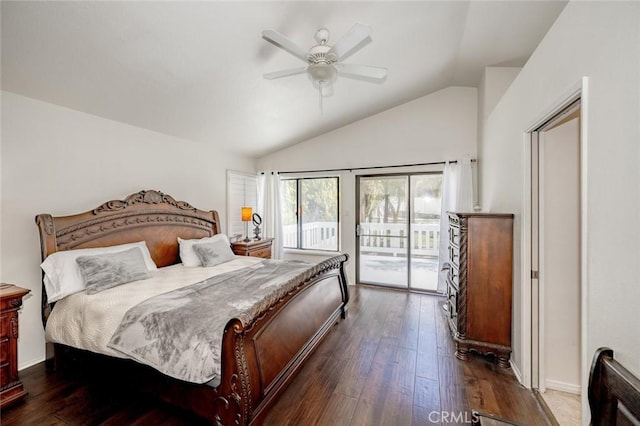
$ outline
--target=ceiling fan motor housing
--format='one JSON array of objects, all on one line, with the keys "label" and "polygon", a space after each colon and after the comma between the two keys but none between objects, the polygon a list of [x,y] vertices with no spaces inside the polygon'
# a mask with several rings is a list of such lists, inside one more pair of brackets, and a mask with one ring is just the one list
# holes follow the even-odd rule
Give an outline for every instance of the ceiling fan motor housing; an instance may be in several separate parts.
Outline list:
[{"label": "ceiling fan motor housing", "polygon": [[337,61],[336,56],[332,53],[328,53],[331,47],[325,44],[321,44],[311,48],[308,59],[309,65],[307,72],[310,79],[316,88],[321,81],[325,86],[331,84],[337,79],[337,70],[334,65]]}]

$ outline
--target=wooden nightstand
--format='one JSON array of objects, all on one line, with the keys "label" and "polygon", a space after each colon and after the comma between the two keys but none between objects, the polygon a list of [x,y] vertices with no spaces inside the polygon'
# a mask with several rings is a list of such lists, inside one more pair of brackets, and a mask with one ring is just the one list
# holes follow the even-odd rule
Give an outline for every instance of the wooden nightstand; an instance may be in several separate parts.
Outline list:
[{"label": "wooden nightstand", "polygon": [[251,240],[248,242],[240,241],[231,243],[232,251],[237,255],[258,257],[267,258],[267,259],[271,258],[271,251],[273,240],[273,238],[266,238],[259,240]]},{"label": "wooden nightstand", "polygon": [[27,393],[24,389],[23,385],[18,376],[18,350],[17,345],[19,325],[18,320],[18,311],[22,304],[22,297],[31,291],[11,284],[6,284],[2,283],[0,286],[0,408],[4,408],[13,403],[20,401]]}]

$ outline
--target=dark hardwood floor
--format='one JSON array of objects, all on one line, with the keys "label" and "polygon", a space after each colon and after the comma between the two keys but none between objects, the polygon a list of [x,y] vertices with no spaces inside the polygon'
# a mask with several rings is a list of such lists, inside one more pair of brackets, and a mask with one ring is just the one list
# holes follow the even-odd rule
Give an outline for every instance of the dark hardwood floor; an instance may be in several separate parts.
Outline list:
[{"label": "dark hardwood floor", "polygon": [[[433,296],[358,286],[353,288],[348,318],[337,325],[312,355],[267,415],[266,425],[391,425],[470,424],[472,408],[527,425],[549,425],[544,413],[531,392],[520,386],[511,371],[499,368],[490,360],[474,355],[466,363],[455,358],[453,347],[440,306],[443,299]],[[205,424],[201,420],[137,392],[133,383],[125,393],[113,390],[121,385],[100,374],[82,370],[47,373],[42,363],[19,373],[29,394],[23,403],[1,411],[0,418],[1,426],[70,424],[75,425],[190,425]]]}]

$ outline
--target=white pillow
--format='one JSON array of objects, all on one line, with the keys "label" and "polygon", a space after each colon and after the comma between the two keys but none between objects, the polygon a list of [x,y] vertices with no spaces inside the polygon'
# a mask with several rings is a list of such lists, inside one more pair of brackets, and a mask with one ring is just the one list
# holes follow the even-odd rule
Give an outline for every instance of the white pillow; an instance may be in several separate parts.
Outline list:
[{"label": "white pillow", "polygon": [[45,273],[45,276],[43,281],[46,289],[49,303],[62,299],[68,295],[82,291],[86,288],[84,280],[75,259],[81,256],[121,252],[138,246],[142,253],[146,266],[149,271],[157,270],[157,267],[153,261],[145,242],[141,242],[105,247],[61,251],[53,253],[44,260],[40,266]]},{"label": "white pillow", "polygon": [[187,240],[178,238],[180,256],[183,266],[190,267],[203,266],[200,258],[195,251],[193,247],[194,244],[198,244],[222,240],[228,245],[231,246],[227,235],[223,234],[216,234],[215,236],[198,239],[191,239]]}]

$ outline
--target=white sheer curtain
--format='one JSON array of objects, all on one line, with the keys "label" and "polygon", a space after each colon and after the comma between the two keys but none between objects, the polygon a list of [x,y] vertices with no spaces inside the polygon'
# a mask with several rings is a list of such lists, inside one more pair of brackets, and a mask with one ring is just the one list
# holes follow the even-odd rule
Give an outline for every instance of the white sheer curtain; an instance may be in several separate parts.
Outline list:
[{"label": "white sheer curtain", "polygon": [[440,224],[439,270],[438,287],[438,292],[444,292],[446,289],[446,271],[442,270],[444,264],[448,262],[449,239],[448,232],[448,216],[447,212],[473,212],[473,181],[471,163],[471,159],[467,158],[458,161],[457,163],[446,163],[443,172],[443,182]]},{"label": "white sheer curtain", "polygon": [[281,213],[280,188],[281,184],[278,172],[269,171],[258,175],[258,211],[262,218],[262,233],[263,237],[270,237],[274,238],[272,249],[272,259],[282,259],[283,255],[283,231]]}]

